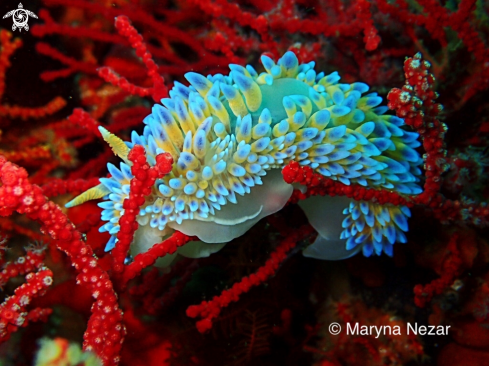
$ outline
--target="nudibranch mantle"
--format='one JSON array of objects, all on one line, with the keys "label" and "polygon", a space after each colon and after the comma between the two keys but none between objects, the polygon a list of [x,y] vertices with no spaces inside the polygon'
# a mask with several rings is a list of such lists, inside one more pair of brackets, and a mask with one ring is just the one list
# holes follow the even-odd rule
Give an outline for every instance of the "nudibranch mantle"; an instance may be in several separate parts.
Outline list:
[{"label": "nudibranch mantle", "polygon": [[[133,244],[133,252],[142,252],[159,242],[174,229],[197,237],[206,243],[225,243],[243,234],[260,219],[281,209],[291,196],[293,187],[282,180],[281,169],[291,161],[310,167],[318,173],[347,185],[354,183],[367,187],[387,189],[405,194],[419,194],[421,190],[418,184],[422,159],[414,149],[420,145],[417,133],[408,131],[403,120],[395,116],[384,115],[388,108],[380,105],[383,99],[375,93],[366,94],[369,88],[365,83],[340,84],[337,71],[328,75],[314,71],[314,62],[300,64],[294,53],[288,51],[276,63],[267,56],[260,57],[266,71],[258,74],[252,66],[229,65],[230,75],[215,74],[206,77],[192,72],[185,74],[190,86],[176,82],[168,97],[152,107],[152,113],[145,118],[143,136],[132,131],[131,142],[124,142],[102,128],[103,137],[123,160],[119,168],[109,163],[110,178],[100,178],[101,183],[68,203],[67,207],[101,197],[102,220],[107,221],[99,230],[112,234],[105,250],[114,248],[123,210],[122,203],[129,195],[131,173],[127,153],[135,144],[144,145],[150,165],[155,165],[155,156],[163,152],[169,152],[176,162],[171,173],[156,182],[137,218],[139,225]],[[334,197],[312,197],[300,204],[319,235],[315,243],[304,250],[304,255],[325,259],[341,259],[362,250],[365,255],[385,253],[392,256],[392,243],[406,241],[408,208]],[[222,245],[213,245],[211,250],[199,242],[191,244],[198,256],[205,256],[220,249]]]}]

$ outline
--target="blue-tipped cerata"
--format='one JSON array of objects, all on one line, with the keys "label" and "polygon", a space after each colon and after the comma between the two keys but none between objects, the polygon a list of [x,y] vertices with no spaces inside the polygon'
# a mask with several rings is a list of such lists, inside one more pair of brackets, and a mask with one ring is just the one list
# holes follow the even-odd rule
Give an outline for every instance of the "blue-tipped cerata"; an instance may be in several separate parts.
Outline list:
[{"label": "blue-tipped cerata", "polygon": [[[197,236],[205,243],[224,243],[244,233],[261,218],[283,208],[293,189],[282,180],[280,170],[292,160],[311,168],[318,173],[347,185],[354,183],[365,187],[385,189],[405,194],[419,194],[421,190],[418,184],[422,160],[415,149],[420,145],[417,134],[410,131],[401,118],[384,114],[388,108],[380,106],[382,98],[375,93],[367,94],[369,87],[363,83],[341,84],[337,71],[327,75],[314,71],[314,62],[299,64],[294,52],[286,52],[277,63],[267,56],[260,57],[266,71],[258,74],[252,66],[230,65],[230,75],[210,75],[206,77],[194,72],[185,74],[189,87],[177,82],[168,97],[153,107],[152,112],[144,121],[145,127],[142,135],[133,132],[125,147],[108,131],[103,131],[104,137],[124,160],[118,167],[108,164],[111,177],[101,179],[101,185],[71,201],[70,206],[91,199],[104,197],[99,206],[104,209],[102,219],[108,222],[99,229],[113,235],[107,246],[108,251],[115,245],[124,199],[128,197],[131,174],[126,150],[139,143],[145,146],[150,164],[154,164],[156,154],[169,151],[175,162],[172,172],[156,182],[152,193],[147,198],[137,218],[140,227],[136,233],[134,243],[141,251],[159,241],[173,229]],[[301,204],[312,225],[321,233],[317,241],[305,250],[304,255],[326,259],[336,259],[346,257],[361,250],[366,255],[385,253],[392,256],[392,244],[406,241],[408,208],[389,205],[380,205],[374,202],[357,202],[347,198],[313,197]],[[218,249],[204,250],[207,254]]]}]

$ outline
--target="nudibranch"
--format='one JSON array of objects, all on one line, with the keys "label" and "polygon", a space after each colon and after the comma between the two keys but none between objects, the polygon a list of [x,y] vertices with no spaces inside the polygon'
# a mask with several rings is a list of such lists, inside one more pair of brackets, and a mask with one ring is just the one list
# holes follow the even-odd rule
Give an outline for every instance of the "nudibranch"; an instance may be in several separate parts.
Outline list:
[{"label": "nudibranch", "polygon": [[[230,73],[204,76],[193,72],[185,74],[190,86],[176,82],[168,97],[152,107],[152,113],[145,118],[143,135],[132,131],[131,142],[124,142],[104,129],[100,129],[104,138],[122,160],[120,168],[108,163],[109,178],[101,178],[99,185],[87,191],[68,203],[68,207],[101,197],[102,219],[107,222],[99,229],[112,235],[105,249],[110,251],[115,245],[124,201],[128,196],[132,176],[127,153],[136,143],[145,146],[149,163],[154,165],[157,153],[168,152],[173,156],[175,163],[170,174],[156,181],[137,218],[139,225],[131,249],[134,254],[145,251],[175,230],[198,237],[202,242],[192,242],[179,249],[180,254],[193,257],[206,256],[218,250],[226,243],[243,234],[260,219],[281,209],[291,196],[294,187],[284,182],[280,170],[291,161],[310,167],[316,172],[346,185],[354,183],[367,187],[389,190],[404,194],[419,194],[421,190],[418,184],[422,159],[414,149],[420,145],[417,133],[411,132],[402,119],[385,113],[388,108],[380,105],[383,99],[375,93],[368,93],[369,87],[363,83],[342,84],[337,71],[327,75],[314,71],[315,62],[300,64],[295,54],[289,50],[276,63],[265,55],[260,58],[266,71],[259,74],[252,66],[229,65]],[[365,256],[384,253],[392,255],[394,242],[406,242],[408,208],[353,200],[345,197],[312,197],[300,203],[311,224],[320,233],[315,242],[304,250],[304,255],[322,259],[341,259],[362,251]]]}]

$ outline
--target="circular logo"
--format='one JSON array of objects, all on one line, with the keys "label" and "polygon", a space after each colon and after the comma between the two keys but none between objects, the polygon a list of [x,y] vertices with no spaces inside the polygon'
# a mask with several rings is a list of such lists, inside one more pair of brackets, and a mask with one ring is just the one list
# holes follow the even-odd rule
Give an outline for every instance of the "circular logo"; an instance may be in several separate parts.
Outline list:
[{"label": "circular logo", "polygon": [[338,323],[334,322],[329,325],[329,331],[331,335],[338,335],[341,331],[341,325]]},{"label": "circular logo", "polygon": [[15,26],[19,28],[24,28],[25,25],[26,27],[28,20],[28,14],[25,9],[16,9],[12,15],[13,21]]},{"label": "circular logo", "polygon": [[20,2],[18,8],[7,13],[3,18],[9,17],[11,16],[13,20],[13,24],[12,29],[14,31],[17,29],[22,30],[20,29],[25,29],[27,32],[29,29],[28,22],[29,16],[31,16],[37,19],[37,15],[30,11],[23,8],[23,6]]}]

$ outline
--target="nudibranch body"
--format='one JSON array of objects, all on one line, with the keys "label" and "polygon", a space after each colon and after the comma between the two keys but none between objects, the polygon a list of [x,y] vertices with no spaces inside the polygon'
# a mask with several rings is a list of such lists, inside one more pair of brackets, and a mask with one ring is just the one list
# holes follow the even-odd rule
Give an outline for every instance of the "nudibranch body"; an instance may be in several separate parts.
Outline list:
[{"label": "nudibranch body", "polygon": [[[314,71],[314,62],[300,64],[294,53],[289,51],[276,63],[267,56],[260,57],[266,71],[259,74],[250,66],[229,65],[230,75],[210,75],[206,77],[192,72],[185,74],[190,86],[176,82],[168,98],[153,106],[152,113],[146,117],[143,136],[133,131],[130,142],[124,142],[101,128],[104,138],[124,161],[119,168],[109,163],[110,178],[100,178],[101,184],[84,193],[69,203],[67,207],[101,197],[102,219],[108,222],[99,229],[112,235],[105,250],[111,250],[115,244],[124,200],[129,194],[129,186],[132,176],[126,154],[136,144],[145,146],[150,164],[155,164],[155,155],[164,152],[171,153],[175,162],[172,172],[156,182],[137,218],[139,225],[133,244],[133,252],[143,252],[174,230],[196,236],[204,242],[189,243],[179,251],[187,256],[204,256],[220,249],[223,244],[243,234],[260,219],[281,209],[292,194],[293,187],[282,180],[281,169],[291,161],[310,167],[318,173],[347,185],[354,183],[367,187],[387,189],[405,194],[419,194],[421,190],[417,183],[422,159],[414,149],[419,146],[418,134],[408,131],[401,118],[384,114],[388,108],[380,105],[383,99],[375,93],[366,94],[369,88],[365,83],[341,84],[337,71],[327,75]],[[386,253],[392,256],[392,244],[406,241],[408,208],[354,201],[341,197],[312,197],[300,203],[311,223],[319,233],[318,240],[304,251],[304,255],[325,259],[341,259],[362,250],[365,255]]]}]

